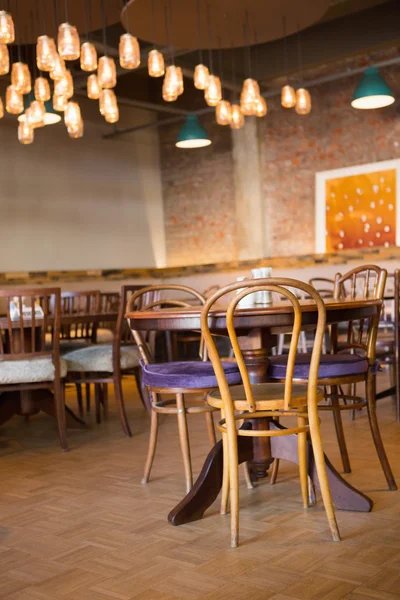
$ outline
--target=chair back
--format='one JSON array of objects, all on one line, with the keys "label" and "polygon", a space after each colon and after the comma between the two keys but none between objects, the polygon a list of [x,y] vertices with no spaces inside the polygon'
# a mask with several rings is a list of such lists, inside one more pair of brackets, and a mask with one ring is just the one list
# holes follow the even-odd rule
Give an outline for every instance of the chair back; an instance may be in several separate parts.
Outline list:
[{"label": "chair back", "polygon": [[[0,316],[0,361],[37,359],[48,357],[53,359],[57,375],[60,368],[59,355],[60,311],[60,288],[40,288],[35,289],[13,290],[14,289],[0,290],[0,297],[5,304],[5,314]],[[46,338],[46,331],[51,332],[51,336]]]},{"label": "chair back", "polygon": [[[94,291],[61,292],[61,317],[70,317],[86,315],[98,315],[100,308],[100,292],[98,290]],[[77,340],[91,342],[95,342],[98,323],[96,319],[92,321],[82,322],[78,318],[76,322],[65,323],[61,325],[60,335],[61,341],[72,340]]]},{"label": "chair back", "polygon": [[[118,313],[120,308],[120,292],[101,292],[100,295],[99,306],[100,304],[99,310],[100,314]],[[112,331],[114,331],[116,327],[116,321],[108,321],[99,321],[97,329],[106,329]]]},{"label": "chair back", "polygon": [[321,277],[316,277],[309,280],[309,284],[314,287],[323,298],[329,298],[333,297],[335,281],[332,279]]},{"label": "chair back", "polygon": [[383,302],[387,274],[386,270],[374,265],[366,265],[355,268],[342,276],[339,272],[335,278],[334,298],[338,300],[344,299],[372,299],[381,301],[381,307],[372,317],[349,321],[347,325],[347,333],[339,338],[338,333],[338,325],[333,325],[331,331],[331,346],[334,353],[347,351],[366,356],[372,365],[375,360],[376,343],[380,314]]},{"label": "chair back", "polygon": [[[192,308],[194,301],[203,306],[206,300],[203,295],[192,288],[182,285],[166,284],[162,285],[149,286],[137,291],[130,297],[126,307],[126,313],[137,311],[156,311],[162,308],[176,307],[181,308]],[[142,357],[145,364],[153,363],[154,357],[154,334],[157,332],[144,332],[134,329],[130,320],[128,319],[129,325]],[[202,360],[206,360],[202,339],[201,338],[200,343],[199,353]],[[169,297],[163,297],[168,292]],[[183,299],[178,298],[183,294]]]},{"label": "chair back", "polygon": [[247,408],[248,412],[256,412],[256,406],[248,372],[245,364],[235,328],[235,314],[238,309],[239,302],[249,294],[265,291],[271,292],[278,295],[291,304],[293,311],[293,328],[291,334],[284,391],[284,399],[280,408],[284,410],[289,410],[291,406],[293,379],[295,362],[300,334],[302,326],[302,317],[301,302],[294,292],[304,293],[315,303],[317,311],[317,321],[314,346],[312,351],[308,384],[308,401],[317,403],[317,378],[326,320],[326,312],[324,303],[318,292],[310,285],[293,279],[285,278],[258,278],[254,280],[245,280],[231,284],[220,289],[207,300],[203,308],[201,316],[201,327],[208,354],[212,362],[224,404],[225,410],[232,410],[233,404],[219,353],[211,332],[212,328],[213,317],[210,313],[215,304],[225,296],[237,292],[230,301],[226,310],[226,326],[235,357],[240,371],[246,396]]}]

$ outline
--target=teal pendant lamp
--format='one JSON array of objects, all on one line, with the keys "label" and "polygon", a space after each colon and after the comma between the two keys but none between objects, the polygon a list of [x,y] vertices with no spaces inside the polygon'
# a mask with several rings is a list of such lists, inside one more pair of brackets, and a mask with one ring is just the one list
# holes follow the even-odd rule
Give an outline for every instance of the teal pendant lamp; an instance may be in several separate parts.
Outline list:
[{"label": "teal pendant lamp", "polygon": [[393,93],[388,85],[379,73],[378,69],[374,67],[367,68],[353,95],[351,103],[352,106],[357,109],[373,109],[385,107],[391,105],[395,100]]},{"label": "teal pendant lamp", "polygon": [[176,146],[180,148],[198,148],[207,146],[212,143],[206,131],[200,123],[196,115],[188,115],[185,122],[178,135]]}]

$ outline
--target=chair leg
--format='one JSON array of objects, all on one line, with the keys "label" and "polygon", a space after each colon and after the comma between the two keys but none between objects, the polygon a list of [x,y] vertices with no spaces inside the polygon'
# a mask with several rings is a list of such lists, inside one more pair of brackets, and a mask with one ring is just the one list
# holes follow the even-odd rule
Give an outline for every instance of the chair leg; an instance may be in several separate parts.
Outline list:
[{"label": "chair leg", "polygon": [[104,382],[102,389],[102,397],[104,416],[105,420],[109,420],[109,410],[108,389],[108,384]]},{"label": "chair leg", "polygon": [[[225,515],[228,510],[229,488],[229,452],[228,448],[227,435],[226,433],[222,433],[223,459],[223,476],[221,492],[221,501],[220,514]],[[221,419],[225,418],[224,417],[224,413],[221,409]]]},{"label": "chair leg", "polygon": [[152,410],[151,415],[151,420],[150,435],[148,452],[145,464],[144,475],[142,479],[142,483],[144,484],[148,483],[150,475],[151,470],[153,463],[156,449],[158,433],[158,413],[154,410]]},{"label": "chair leg", "polygon": [[272,467],[272,469],[270,477],[270,485],[274,485],[276,482],[279,470],[279,466],[280,462],[279,459],[275,458]]},{"label": "chair leg", "polygon": [[246,483],[247,489],[252,490],[250,489],[254,489],[254,485],[251,479],[248,463],[249,462],[244,462],[243,465],[243,469]]},{"label": "chair leg", "polygon": [[206,421],[207,425],[207,430],[210,443],[211,447],[213,447],[216,443],[216,437],[214,423],[213,416],[213,412],[207,411],[205,414]]},{"label": "chair leg", "polygon": [[126,436],[132,437],[132,435],[128,419],[126,413],[122,389],[122,385],[120,373],[114,373],[114,385],[115,397],[117,405],[119,415],[122,427],[124,432]]},{"label": "chair leg", "polygon": [[334,420],[337,438],[341,456],[343,467],[344,473],[350,473],[351,471],[347,448],[344,434],[340,408],[339,405],[338,390],[338,386],[331,386],[331,395],[332,409]]},{"label": "chair leg", "polygon": [[99,424],[101,423],[101,384],[96,383],[94,387],[95,387],[95,405],[96,419],[96,423]]},{"label": "chair leg", "polygon": [[89,412],[90,412],[91,408],[91,404],[90,389],[90,384],[88,383],[86,383],[86,411]]},{"label": "chair leg", "polygon": [[317,407],[309,405],[309,411],[308,413],[310,429],[310,434],[316,468],[322,497],[323,502],[327,517],[333,540],[336,541],[340,541],[340,535],[337,523],[331,495],[325,462],[325,458],[323,450],[318,413],[317,412]]},{"label": "chair leg", "polygon": [[[299,469],[301,490],[303,505],[304,509],[309,507],[308,488],[308,475],[307,452],[307,431],[298,433],[298,447]],[[303,427],[307,425],[307,417],[299,415],[297,419],[298,427]]]},{"label": "chair leg", "polygon": [[84,413],[83,412],[83,407],[82,392],[82,388],[81,384],[77,383],[76,385],[77,403],[78,401],[79,415],[81,417],[83,417]]},{"label": "chair leg", "polygon": [[227,415],[227,438],[229,469],[230,500],[231,518],[231,547],[235,549],[238,545],[239,539],[239,484],[238,461],[238,448],[236,427],[233,412],[229,415]]},{"label": "chair leg", "polygon": [[368,415],[370,427],[373,439],[378,456],[388,484],[390,490],[394,491],[398,489],[389,463],[385,450],[381,436],[376,413],[375,386],[375,379],[373,375],[369,374],[366,383],[366,392]]},{"label": "chair leg", "polygon": [[[389,363],[389,369],[390,383],[390,387],[395,387],[396,385],[396,367],[394,361],[393,361]],[[392,397],[394,402],[396,402],[396,392],[395,392]]]},{"label": "chair leg", "polygon": [[65,386],[64,382],[56,382],[54,388],[54,398],[56,413],[56,418],[60,441],[61,447],[64,452],[68,452],[69,448],[68,448],[66,427],[65,404]]},{"label": "chair leg", "polygon": [[185,473],[186,491],[188,494],[193,485],[189,438],[187,424],[187,417],[185,407],[183,394],[176,394],[177,408],[177,415],[179,434],[182,455]]}]

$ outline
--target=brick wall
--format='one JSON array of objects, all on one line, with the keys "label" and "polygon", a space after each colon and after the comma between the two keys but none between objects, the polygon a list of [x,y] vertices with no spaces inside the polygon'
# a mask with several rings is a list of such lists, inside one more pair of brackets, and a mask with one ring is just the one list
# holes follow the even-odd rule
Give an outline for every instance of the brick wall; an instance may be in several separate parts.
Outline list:
[{"label": "brick wall", "polygon": [[[314,233],[315,172],[400,157],[400,116],[396,109],[397,103],[387,108],[375,111],[357,111],[350,106],[351,96],[360,77],[356,76],[311,88],[313,108],[309,116],[299,116],[292,110],[282,109],[279,98],[270,99],[268,103],[268,116],[258,121],[262,184],[269,253],[273,256],[313,253],[315,248]],[[175,149],[174,144],[179,125],[160,129],[162,174],[166,225],[167,265],[202,264],[236,259],[238,253],[235,217],[235,196],[230,131],[213,123],[213,117],[208,117],[204,122],[214,142],[209,148],[190,151]],[[382,73],[396,94],[400,97],[400,66],[383,68]],[[361,62],[351,59],[305,76],[312,78],[330,71],[339,72]],[[373,60],[381,60],[391,55],[388,51],[374,54]]]}]

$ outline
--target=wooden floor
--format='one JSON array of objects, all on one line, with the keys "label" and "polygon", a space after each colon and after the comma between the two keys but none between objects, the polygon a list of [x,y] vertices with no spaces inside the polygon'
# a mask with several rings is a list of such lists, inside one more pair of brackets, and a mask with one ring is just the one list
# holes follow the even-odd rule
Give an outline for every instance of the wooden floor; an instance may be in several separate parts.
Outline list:
[{"label": "wooden floor", "polygon": [[[220,517],[217,502],[201,521],[176,528],[167,523],[167,514],[185,493],[175,420],[171,417],[163,418],[152,481],[145,487],[140,483],[147,445],[149,421],[137,397],[135,388],[128,383],[125,388],[133,439],[124,438],[114,410],[108,423],[97,426],[90,415],[91,430],[69,432],[71,451],[66,454],[60,452],[54,422],[43,414],[27,422],[17,417],[0,428],[0,597],[9,600],[197,600],[275,600],[400,599],[400,492],[388,492],[372,445],[365,412],[351,423],[346,416],[345,425],[353,470],[349,480],[373,498],[375,506],[371,514],[337,512],[343,539],[342,543],[332,543],[321,504],[304,512],[302,507],[296,466],[283,462],[277,486],[262,484],[252,491],[241,485],[241,546],[235,550],[229,549],[229,516]],[[386,445],[397,479],[400,484],[400,425],[396,424],[391,398],[380,402],[379,414]],[[204,417],[194,416],[190,420],[193,462],[197,473],[208,450]],[[329,414],[322,417],[325,448],[334,465],[340,466]],[[66,398],[71,407],[76,406],[72,389]]]}]

